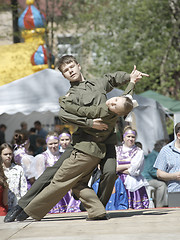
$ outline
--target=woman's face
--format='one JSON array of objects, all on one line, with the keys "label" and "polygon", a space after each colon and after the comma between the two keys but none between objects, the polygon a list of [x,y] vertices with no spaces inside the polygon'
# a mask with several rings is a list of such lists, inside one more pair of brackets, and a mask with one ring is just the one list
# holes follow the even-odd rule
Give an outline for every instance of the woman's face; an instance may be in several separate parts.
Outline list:
[{"label": "woman's face", "polygon": [[128,147],[131,147],[135,145],[136,136],[130,132],[126,131],[128,132],[125,132],[124,140],[124,144]]},{"label": "woman's face", "polygon": [[117,113],[124,112],[124,107],[126,100],[126,98],[122,97],[114,97],[110,98],[110,99],[106,101],[106,105],[108,106],[109,110],[113,112],[119,114]]},{"label": "woman's face", "polygon": [[2,162],[3,162],[5,166],[11,165],[11,162],[13,157],[13,153],[11,149],[10,148],[6,148],[2,150],[1,154]]},{"label": "woman's face", "polygon": [[57,153],[55,152],[59,151],[59,143],[58,139],[56,139],[52,136],[53,137],[49,137],[47,144],[47,146],[51,153]]},{"label": "woman's face", "polygon": [[61,134],[63,135],[60,137],[60,144],[62,148],[62,149],[66,149],[66,147],[70,144],[71,140],[70,137],[65,134]]}]

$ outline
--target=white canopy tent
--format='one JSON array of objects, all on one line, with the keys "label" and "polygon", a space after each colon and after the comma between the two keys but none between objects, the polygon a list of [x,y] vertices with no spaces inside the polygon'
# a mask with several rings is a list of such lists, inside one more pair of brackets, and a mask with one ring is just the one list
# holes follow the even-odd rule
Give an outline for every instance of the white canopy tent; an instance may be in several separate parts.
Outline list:
[{"label": "white canopy tent", "polygon": [[34,126],[34,121],[39,120],[46,129],[49,130],[54,126],[54,120],[55,116],[58,116],[59,106],[59,101],[58,103],[59,96],[65,95],[68,90],[70,86],[69,81],[64,78],[60,72],[50,69],[46,69],[41,71],[23,78],[2,86],[0,88],[0,124],[4,124],[8,127],[5,133],[6,137],[6,141],[11,141],[15,130],[20,128],[20,123],[25,120],[28,124],[28,129]]},{"label": "white canopy tent", "polygon": [[[59,107],[59,103],[58,101],[59,97],[65,95],[70,86],[69,81],[64,78],[60,72],[50,69],[46,69],[26,77],[7,84],[0,87],[0,124],[4,123],[7,127],[6,133],[6,140],[11,141],[15,130],[20,128],[20,123],[25,120],[28,124],[28,129],[34,126],[34,121],[39,120],[47,130],[52,130],[55,123],[55,116],[58,116]],[[146,154],[148,150],[152,150],[155,142],[160,139],[167,138],[167,133],[165,125],[165,115],[160,104],[155,101],[155,100],[134,95],[134,98],[138,101],[139,105],[134,111],[138,135],[137,141],[140,141]],[[118,89],[115,89],[108,94],[108,97],[122,95],[122,91]]]},{"label": "white canopy tent", "polygon": [[0,114],[6,113],[11,115],[20,112],[26,115],[28,115],[34,111],[41,112],[52,111],[50,112],[56,113],[59,109],[58,98],[66,93],[70,86],[69,81],[64,78],[60,72],[50,69],[46,69],[41,71],[23,78],[2,86],[0,88],[0,99],[1,105],[0,110]]}]

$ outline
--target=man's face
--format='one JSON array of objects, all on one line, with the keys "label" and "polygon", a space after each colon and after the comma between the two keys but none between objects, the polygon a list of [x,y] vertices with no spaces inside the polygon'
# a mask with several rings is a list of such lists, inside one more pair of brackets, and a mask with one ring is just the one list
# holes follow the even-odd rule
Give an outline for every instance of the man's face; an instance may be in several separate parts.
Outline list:
[{"label": "man's face", "polygon": [[106,101],[106,105],[108,106],[109,110],[115,113],[119,114],[120,112],[124,112],[124,106],[126,99],[123,97],[113,97]]},{"label": "man's face", "polygon": [[4,128],[3,126],[0,130],[1,132],[5,132],[6,130],[5,126]]},{"label": "man's face", "polygon": [[40,130],[40,126],[38,124],[34,124],[34,128],[37,130]]},{"label": "man's face", "polygon": [[180,130],[177,134],[177,139],[180,140]]},{"label": "man's face", "polygon": [[73,61],[73,62],[67,64],[63,64],[61,68],[61,73],[62,71],[63,76],[71,82],[82,81],[81,68],[81,66]]}]

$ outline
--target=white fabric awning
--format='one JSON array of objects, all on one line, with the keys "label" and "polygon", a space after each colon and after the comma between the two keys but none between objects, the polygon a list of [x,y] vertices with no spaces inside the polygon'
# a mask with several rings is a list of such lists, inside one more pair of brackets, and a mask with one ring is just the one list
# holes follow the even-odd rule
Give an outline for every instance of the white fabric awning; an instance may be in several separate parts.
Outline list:
[{"label": "white fabric awning", "polygon": [[40,112],[50,111],[54,113],[59,111],[59,103],[58,101],[59,97],[65,95],[68,90],[70,86],[69,81],[64,78],[60,72],[50,69],[46,69],[41,71],[21,79],[12,82],[8,84],[4,85],[0,87],[0,114],[6,113],[9,114],[14,114],[19,112],[27,115],[33,112],[33,111]]}]

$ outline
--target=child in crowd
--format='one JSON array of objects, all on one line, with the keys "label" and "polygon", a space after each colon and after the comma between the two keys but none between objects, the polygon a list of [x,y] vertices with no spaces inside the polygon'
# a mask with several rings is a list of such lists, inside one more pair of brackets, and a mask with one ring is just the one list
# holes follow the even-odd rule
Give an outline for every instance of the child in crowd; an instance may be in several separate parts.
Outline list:
[{"label": "child in crowd", "polygon": [[5,174],[7,178],[7,182],[9,186],[8,193],[8,210],[12,210],[10,209],[16,205],[17,205],[18,201],[27,191],[27,182],[24,173],[23,168],[20,166],[15,164],[13,160],[13,149],[11,145],[7,143],[5,143],[0,146],[0,155],[4,171]]}]

